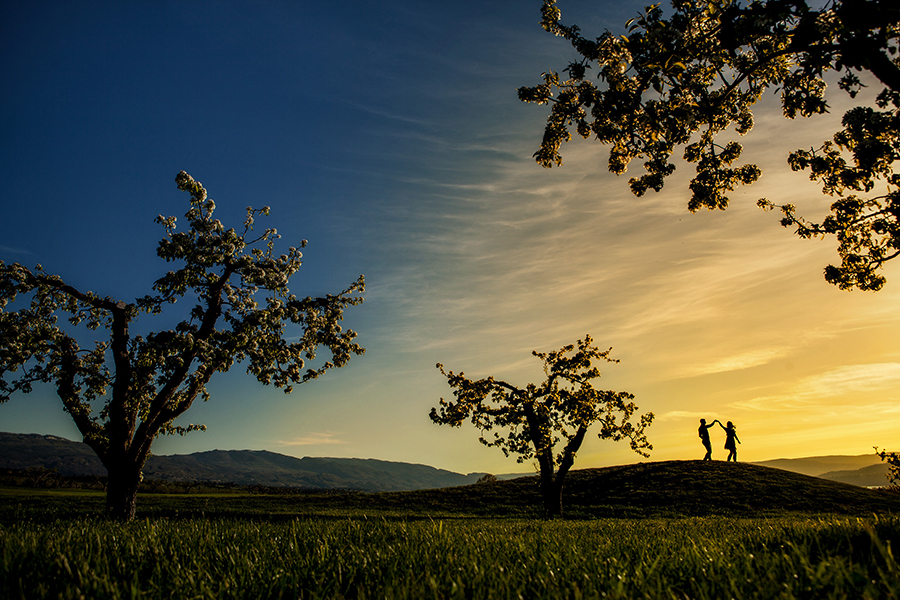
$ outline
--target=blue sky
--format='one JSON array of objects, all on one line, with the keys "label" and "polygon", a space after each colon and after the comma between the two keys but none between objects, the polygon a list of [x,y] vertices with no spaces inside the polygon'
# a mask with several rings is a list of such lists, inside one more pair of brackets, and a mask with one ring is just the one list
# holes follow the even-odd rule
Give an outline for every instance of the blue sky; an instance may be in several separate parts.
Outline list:
[{"label": "blue sky", "polygon": [[[300,456],[354,456],[423,463],[458,471],[508,472],[528,469],[477,443],[477,431],[433,426],[427,411],[451,391],[434,365],[523,384],[542,377],[531,350],[551,350],[589,334],[623,361],[603,370],[606,387],[633,392],[641,409],[658,415],[649,432],[655,460],[699,457],[695,420],[701,416],[733,420],[739,427],[744,461],[821,454],[861,454],[891,443],[900,429],[900,277],[896,264],[887,268],[888,286],[877,294],[842,292],[824,282],[821,268],[835,260],[834,241],[801,241],[754,205],[759,196],[795,202],[803,215],[820,216],[828,203],[815,186],[784,167],[787,151],[818,144],[834,130],[847,99],[833,94],[833,114],[814,121],[784,122],[772,97],[764,101],[744,148],[765,171],[760,183],[732,195],[732,207],[723,212],[687,213],[686,167],[658,194],[634,199],[623,179],[605,173],[606,149],[580,140],[564,148],[565,166],[545,171],[530,158],[540,139],[547,108],[519,103],[515,88],[537,83],[543,71],[563,69],[574,53],[539,26],[541,1],[454,2],[4,2],[0,8],[0,187],[0,260],[42,265],[78,287],[127,299],[142,296],[167,268],[154,254],[163,229],[152,221],[158,214],[183,216],[188,197],[175,189],[174,175],[183,168],[207,187],[225,226],[242,222],[244,207],[268,205],[286,248],[308,238],[304,266],[290,287],[298,296],[337,292],[365,273],[366,302],[348,313],[347,325],[358,331],[367,355],[287,396],[235,370],[210,384],[211,402],[195,405],[182,419],[207,424],[208,432],[157,440],[153,451],[166,455],[212,449],[264,449]],[[50,388],[0,405],[0,430],[79,437]],[[642,3],[562,0],[564,23],[578,22],[587,32],[618,31]],[[638,461],[626,447],[591,437],[581,451],[576,468]],[[172,323],[147,321],[146,328],[165,329]]]}]

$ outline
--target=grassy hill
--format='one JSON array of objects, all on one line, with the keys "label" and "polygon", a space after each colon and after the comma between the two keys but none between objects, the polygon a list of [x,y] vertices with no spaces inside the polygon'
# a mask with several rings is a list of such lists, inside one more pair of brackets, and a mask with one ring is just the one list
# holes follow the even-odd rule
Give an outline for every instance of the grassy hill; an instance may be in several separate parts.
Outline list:
[{"label": "grassy hill", "polygon": [[[563,510],[569,516],[578,517],[707,516],[711,515],[754,516],[793,513],[829,513],[863,515],[888,512],[900,515],[900,494],[882,490],[871,490],[848,484],[745,463],[707,462],[697,460],[652,462],[622,466],[572,471],[567,479],[563,495]],[[371,495],[358,499],[357,504],[383,510],[396,510],[406,506],[421,512],[449,513],[462,512],[481,515],[526,513],[540,506],[538,477],[525,478],[437,490]],[[335,498],[335,504],[349,500]]]},{"label": "grassy hill", "polygon": [[847,514],[870,514],[874,512],[900,512],[900,495],[882,490],[871,490],[840,482],[827,480],[782,470],[741,463],[690,461],[665,461],[581,472],[569,482],[570,506],[586,511],[596,511],[605,506],[627,513],[633,511],[663,515],[670,513],[687,516],[701,516],[715,514],[742,516],[789,512],[823,512]]},{"label": "grassy hill", "polygon": [[[733,517],[771,517],[801,514],[835,514],[871,517],[874,513],[900,515],[900,493],[870,489],[746,463],[687,461],[667,461],[571,471],[563,495],[565,517],[585,519],[601,518],[686,517],[722,516]],[[303,517],[328,518],[366,517],[370,518],[441,519],[467,517],[540,517],[541,507],[538,478],[531,476],[511,480],[418,491],[369,493],[346,491],[317,492],[285,488],[269,488],[262,493],[257,490],[235,490],[222,494],[138,494],[138,517],[185,517],[279,519]],[[103,493],[54,491],[0,488],[0,513],[8,518],[45,520],[103,512]]]}]

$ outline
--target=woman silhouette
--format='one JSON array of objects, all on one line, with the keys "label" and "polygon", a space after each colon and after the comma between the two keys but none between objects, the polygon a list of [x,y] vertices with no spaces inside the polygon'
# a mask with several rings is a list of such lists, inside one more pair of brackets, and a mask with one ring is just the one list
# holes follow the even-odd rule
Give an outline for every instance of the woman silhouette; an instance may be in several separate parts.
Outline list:
[{"label": "woman silhouette", "polygon": [[726,433],[726,442],[724,448],[731,451],[730,452],[725,462],[733,460],[737,463],[737,455],[735,442],[741,443],[736,433],[736,429],[732,422],[728,421],[727,426],[723,426],[719,421],[720,428],[722,426]]}]

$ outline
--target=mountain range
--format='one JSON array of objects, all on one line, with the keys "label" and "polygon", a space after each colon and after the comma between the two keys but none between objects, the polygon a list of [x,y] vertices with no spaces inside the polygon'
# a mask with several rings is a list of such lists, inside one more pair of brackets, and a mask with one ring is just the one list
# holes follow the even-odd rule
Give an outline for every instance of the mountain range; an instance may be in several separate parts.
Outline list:
[{"label": "mountain range", "polygon": [[[349,489],[376,492],[434,489],[473,484],[486,473],[461,474],[425,465],[371,459],[294,457],[267,451],[235,450],[215,450],[184,455],[154,455],[149,458],[144,469],[144,478],[167,481],[209,482],[319,489]],[[38,467],[53,469],[61,475],[69,476],[88,475],[103,476],[106,472],[98,458],[86,444],[51,435],[6,433],[0,432],[0,468],[19,469]],[[881,486],[887,483],[888,466],[873,454],[853,456],[824,456],[793,459],[779,459],[753,463],[821,478],[864,486]],[[530,473],[496,475],[500,479],[509,479]]]},{"label": "mountain range", "polygon": [[[294,457],[267,451],[235,450],[215,450],[184,455],[154,455],[149,458],[143,471],[144,477],[149,480],[231,483],[242,485],[284,486],[315,489],[348,489],[378,492],[444,488],[474,483],[486,473],[461,474],[424,465],[385,461],[377,459]],[[52,469],[63,476],[106,475],[106,470],[94,453],[86,444],[51,435],[5,433],[0,431],[0,468],[20,470],[37,467]]]}]

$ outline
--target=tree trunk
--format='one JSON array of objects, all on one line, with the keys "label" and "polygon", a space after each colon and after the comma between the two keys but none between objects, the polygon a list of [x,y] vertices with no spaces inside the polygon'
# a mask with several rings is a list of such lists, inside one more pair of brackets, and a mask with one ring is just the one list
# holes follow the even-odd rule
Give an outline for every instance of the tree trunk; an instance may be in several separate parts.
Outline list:
[{"label": "tree trunk", "polygon": [[[545,518],[563,517],[562,505],[562,496],[563,484],[566,476],[573,464],[575,454],[580,448],[587,430],[587,426],[582,426],[568,443],[558,470],[554,474],[552,466],[552,458],[544,461],[541,471],[541,486]],[[542,468],[545,463],[548,468]]]},{"label": "tree trunk", "polygon": [[562,482],[560,478],[551,476],[547,477],[541,476],[541,489],[544,511],[544,517],[550,519],[562,516]]},{"label": "tree trunk", "polygon": [[106,508],[107,517],[114,520],[127,522],[133,520],[135,516],[137,491],[141,478],[141,467],[132,465],[119,465],[114,468],[107,468],[108,474]]}]

